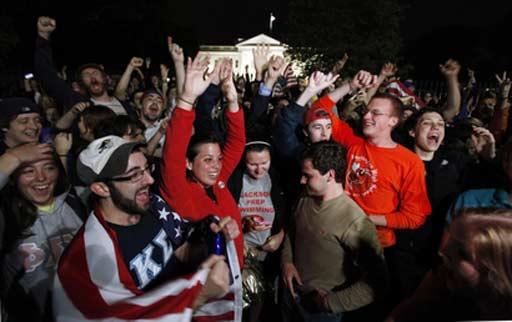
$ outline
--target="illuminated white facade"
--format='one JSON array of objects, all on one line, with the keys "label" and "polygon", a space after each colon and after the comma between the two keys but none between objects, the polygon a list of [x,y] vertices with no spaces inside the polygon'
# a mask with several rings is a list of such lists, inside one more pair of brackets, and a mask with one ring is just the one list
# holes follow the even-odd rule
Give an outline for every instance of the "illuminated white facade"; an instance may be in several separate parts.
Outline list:
[{"label": "illuminated white facade", "polygon": [[249,75],[253,78],[255,73],[252,50],[256,48],[257,45],[262,44],[269,46],[269,58],[273,55],[278,55],[284,57],[288,45],[282,43],[275,39],[264,34],[260,34],[256,36],[240,42],[234,46],[212,45],[208,45],[200,46],[201,53],[202,52],[210,54],[211,58],[209,67],[212,71],[216,60],[223,58],[229,58],[233,60],[234,74],[239,75],[245,74],[245,66],[248,66]]}]

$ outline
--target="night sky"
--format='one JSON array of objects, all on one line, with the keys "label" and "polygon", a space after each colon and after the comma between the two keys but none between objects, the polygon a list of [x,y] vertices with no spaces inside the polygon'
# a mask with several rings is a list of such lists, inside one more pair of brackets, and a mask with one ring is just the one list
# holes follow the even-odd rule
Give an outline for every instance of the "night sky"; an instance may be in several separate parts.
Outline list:
[{"label": "night sky", "polygon": [[[172,33],[178,42],[186,48],[186,53],[191,54],[201,44],[235,44],[238,38],[247,38],[263,32],[268,33],[268,19],[271,11],[277,18],[272,36],[282,40],[286,32],[287,0],[233,1],[189,1],[185,2],[144,0],[68,2],[20,0],[4,4],[1,14],[13,18],[11,25],[18,35],[19,43],[9,57],[8,67],[21,74],[31,69],[36,19],[38,15],[50,15],[57,18],[58,28],[54,38],[54,53],[58,65],[67,64],[73,67],[81,63],[93,61],[104,63],[109,71],[119,72],[133,55],[152,56],[155,62],[170,63],[165,46],[165,34]],[[465,65],[473,65],[484,77],[490,77],[495,70],[512,69],[508,42],[510,38],[510,26],[507,22],[512,20],[512,1],[488,0],[484,2],[472,2],[460,0],[434,0],[426,1],[402,0],[405,12],[402,28],[404,43],[404,58],[416,67],[414,76],[426,78],[437,76],[437,64],[449,57],[457,58]]]}]

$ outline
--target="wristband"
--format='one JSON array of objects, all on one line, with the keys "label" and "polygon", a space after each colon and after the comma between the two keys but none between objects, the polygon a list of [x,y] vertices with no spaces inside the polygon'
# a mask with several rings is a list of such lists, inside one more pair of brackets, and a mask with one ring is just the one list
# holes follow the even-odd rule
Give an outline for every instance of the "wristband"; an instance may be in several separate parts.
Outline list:
[{"label": "wristband", "polygon": [[191,102],[181,97],[179,97],[178,100],[180,100],[188,104],[193,106],[195,103],[193,102]]}]

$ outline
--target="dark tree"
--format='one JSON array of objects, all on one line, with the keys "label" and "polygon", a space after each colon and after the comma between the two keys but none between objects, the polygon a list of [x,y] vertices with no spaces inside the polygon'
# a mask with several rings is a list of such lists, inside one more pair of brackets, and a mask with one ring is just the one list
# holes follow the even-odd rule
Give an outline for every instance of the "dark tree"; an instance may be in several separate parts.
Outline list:
[{"label": "dark tree", "polygon": [[350,57],[349,62],[345,68],[349,73],[363,68],[371,71],[377,72],[384,61],[397,61],[402,47],[402,40],[400,34],[400,23],[402,12],[397,0],[291,0],[289,4],[288,31],[285,41],[292,47],[290,51],[293,58],[305,62],[305,72],[309,74],[313,69],[330,70],[336,60],[341,58],[346,51]]}]

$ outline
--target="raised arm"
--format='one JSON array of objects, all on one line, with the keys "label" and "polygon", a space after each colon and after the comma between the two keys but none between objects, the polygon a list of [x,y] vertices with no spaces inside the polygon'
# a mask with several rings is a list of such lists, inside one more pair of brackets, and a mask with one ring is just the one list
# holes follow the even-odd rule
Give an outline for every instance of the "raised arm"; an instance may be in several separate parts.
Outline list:
[{"label": "raised arm", "polygon": [[245,129],[243,112],[238,103],[238,97],[235,85],[233,81],[232,61],[230,60],[222,64],[219,71],[220,83],[220,87],[227,104],[226,116],[227,124],[227,132],[226,141],[222,152],[223,154],[223,164],[220,177],[227,182],[231,174],[238,164],[245,148]]},{"label": "raised arm", "polygon": [[131,75],[135,69],[140,67],[142,66],[144,62],[142,58],[138,57],[132,57],[125,70],[116,87],[113,95],[122,100],[126,100],[126,91],[128,87],[130,81]]},{"label": "raised arm", "polygon": [[493,117],[489,125],[489,129],[496,139],[498,143],[502,142],[505,138],[505,134],[509,123],[509,118],[510,108],[509,95],[512,83],[506,72],[504,72],[501,78],[496,74],[495,76],[498,82],[499,88],[499,98],[497,106],[495,109]]},{"label": "raised arm", "polygon": [[439,66],[441,72],[444,76],[447,82],[447,101],[443,109],[443,115],[446,122],[451,123],[460,110],[461,104],[461,95],[459,86],[458,75],[460,71],[460,66],[458,62],[452,59],[448,59],[446,63]]},{"label": "raised arm", "polygon": [[332,84],[338,79],[339,75],[334,75],[330,73],[326,74],[318,71],[311,74],[308,84],[306,88],[297,100],[297,104],[301,106],[306,106],[313,97]]},{"label": "raised arm", "polygon": [[0,190],[7,184],[10,175],[24,163],[29,163],[41,160],[52,159],[53,150],[51,145],[49,144],[26,143],[7,150],[4,154],[0,155]]},{"label": "raised arm", "polygon": [[[342,85],[336,89],[331,93],[328,94],[316,101],[313,105],[316,107],[322,107],[330,112],[331,110],[338,100],[342,99],[345,95],[353,90],[371,89],[379,85],[377,76],[365,71],[361,70],[354,76],[350,82]],[[331,139],[344,146],[348,147],[352,145],[361,143],[363,139],[355,134],[350,126],[333,114],[331,115],[332,124],[332,132]]]},{"label": "raised arm", "polygon": [[72,106],[81,101],[87,101],[87,99],[83,97],[72,89],[64,80],[59,77],[53,63],[52,52],[50,44],[50,37],[52,33],[56,28],[56,21],[49,17],[38,17],[37,27],[38,37],[37,36],[34,57],[34,69],[36,76],[46,88],[49,96],[55,98],[58,103],[63,106],[65,111],[71,108]]},{"label": "raised arm", "polygon": [[326,75],[320,72],[316,72],[311,75],[307,86],[296,102],[292,102],[288,107],[283,108],[278,116],[275,129],[274,130],[274,138],[278,153],[283,157],[288,158],[293,158],[297,156],[296,153],[301,145],[301,143],[295,132],[298,127],[302,125],[303,119],[303,115],[305,111],[305,105],[320,91],[332,84],[338,77],[331,74]]},{"label": "raised arm", "polygon": [[330,93],[328,95],[331,100],[336,103],[342,99],[346,95],[351,92],[355,90],[362,89],[367,89],[371,90],[379,85],[377,76],[365,71],[361,70],[354,76],[350,82],[343,84]]},{"label": "raised arm", "polygon": [[386,62],[382,67],[379,74],[376,85],[375,87],[369,89],[367,95],[367,99],[370,100],[376,93],[381,84],[390,77],[394,76],[398,70],[397,66],[390,62]]},{"label": "raised arm", "polygon": [[255,77],[256,81],[262,81],[263,79],[263,73],[266,65],[268,61],[269,51],[269,47],[268,45],[258,44],[254,50],[253,48],[253,57],[254,65],[256,73]]},{"label": "raised arm", "polygon": [[251,102],[251,107],[246,116],[248,128],[254,125],[260,118],[263,115],[267,112],[269,100],[272,95],[272,91],[279,77],[283,74],[286,67],[286,64],[283,58],[279,56],[272,56],[269,61],[267,71],[264,76],[264,80],[260,84],[260,86],[257,92],[254,96]]},{"label": "raised arm", "polygon": [[182,94],[185,81],[185,75],[184,56],[183,49],[177,44],[173,42],[172,37],[168,36],[167,39],[168,49],[174,63],[175,70],[176,76],[176,89],[178,98]]},{"label": "raised arm", "polygon": [[335,64],[332,69],[331,73],[334,75],[338,75],[341,74],[341,71],[344,67],[349,57],[347,53],[344,53],[343,57],[341,59],[337,60]]},{"label": "raised arm", "polygon": [[174,200],[178,200],[189,201],[181,203],[186,211],[179,209],[175,209],[178,211],[186,212],[188,216],[194,216],[196,207],[187,190],[186,165],[186,152],[192,133],[193,125],[195,114],[193,110],[194,104],[198,96],[202,94],[210,84],[211,78],[206,79],[203,77],[207,69],[209,61],[209,56],[202,54],[198,54],[193,61],[190,57],[188,60],[183,94],[178,98],[177,105],[170,120],[166,130],[166,140],[163,149],[161,175],[162,179],[160,190],[162,197],[171,205],[175,205]]},{"label": "raised arm", "polygon": [[212,117],[214,110],[222,96],[220,88],[220,78],[219,74],[222,64],[226,63],[227,59],[220,59],[215,62],[214,71],[208,75],[210,83],[206,90],[197,98],[197,102],[195,106],[196,112],[196,117],[194,124],[195,133],[206,135],[211,135],[212,133],[219,137],[223,137],[223,132],[219,120]]}]

